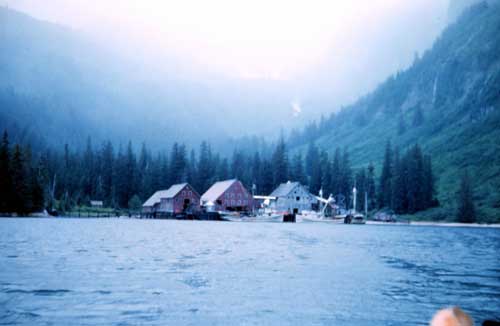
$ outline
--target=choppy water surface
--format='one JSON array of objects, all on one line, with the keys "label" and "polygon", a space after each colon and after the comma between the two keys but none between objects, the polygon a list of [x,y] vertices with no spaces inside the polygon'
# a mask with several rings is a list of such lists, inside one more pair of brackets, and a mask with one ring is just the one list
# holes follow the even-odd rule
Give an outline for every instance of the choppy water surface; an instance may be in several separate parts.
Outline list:
[{"label": "choppy water surface", "polygon": [[92,219],[1,219],[0,224],[0,325],[182,325],[208,324],[385,325],[425,325],[437,309],[450,305],[459,305],[472,314],[477,322],[500,317],[500,229],[393,226],[306,224],[275,224],[148,220]]}]

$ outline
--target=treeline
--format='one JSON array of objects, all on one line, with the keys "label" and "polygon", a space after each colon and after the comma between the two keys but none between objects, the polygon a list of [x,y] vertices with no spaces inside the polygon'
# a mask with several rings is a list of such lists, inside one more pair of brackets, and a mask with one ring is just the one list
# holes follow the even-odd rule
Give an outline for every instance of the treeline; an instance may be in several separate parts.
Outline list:
[{"label": "treeline", "polygon": [[377,200],[379,208],[388,207],[400,214],[412,214],[429,208],[438,206],[439,202],[435,198],[435,178],[432,169],[431,156],[423,154],[422,150],[418,144],[415,145],[402,154],[398,148],[392,149],[390,141],[386,146],[383,165],[380,177],[378,195]]},{"label": "treeline", "polygon": [[188,150],[186,145],[175,143],[169,151],[153,153],[144,143],[137,154],[131,142],[125,147],[119,146],[117,150],[109,140],[95,147],[89,137],[84,151],[72,150],[67,144],[60,152],[48,149],[33,155],[29,146],[10,145],[8,135],[4,133],[0,155],[0,174],[2,182],[0,192],[0,207],[2,213],[15,212],[23,214],[39,211],[45,208],[68,212],[76,205],[88,205],[91,200],[102,200],[106,207],[135,209],[156,191],[167,188],[176,183],[189,182],[202,194],[215,182],[236,177],[251,190],[255,184],[255,194],[268,195],[281,183],[291,180],[298,181],[309,187],[311,193],[317,194],[322,190],[324,198],[333,195],[339,204],[347,208],[352,206],[352,190],[355,185],[359,194],[357,208],[364,211],[366,193],[369,211],[378,207],[389,207],[399,212],[415,212],[436,204],[430,158],[423,155],[417,145],[400,158],[397,150],[393,152],[389,144],[386,153],[386,159],[379,185],[377,185],[374,164],[356,170],[351,167],[348,149],[336,149],[332,156],[311,142],[305,156],[299,153],[289,155],[285,142],[282,138],[274,147],[270,154],[266,155],[257,151],[251,154],[236,149],[229,159],[213,152],[210,143],[202,142],[198,151]]}]

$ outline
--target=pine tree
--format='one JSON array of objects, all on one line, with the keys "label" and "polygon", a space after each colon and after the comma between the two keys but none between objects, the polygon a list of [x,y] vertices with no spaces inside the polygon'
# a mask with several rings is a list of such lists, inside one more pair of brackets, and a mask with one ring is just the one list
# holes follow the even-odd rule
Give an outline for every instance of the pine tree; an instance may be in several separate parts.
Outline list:
[{"label": "pine tree", "polygon": [[303,185],[307,183],[307,178],[305,174],[302,156],[299,152],[293,157],[291,165],[290,178],[291,180],[299,182]]},{"label": "pine tree", "polygon": [[358,212],[359,211],[364,211],[365,207],[365,194],[367,191],[367,177],[366,170],[365,168],[361,168],[356,174],[355,178],[355,182],[357,191],[357,200],[356,204]]},{"label": "pine tree", "polygon": [[200,147],[200,156],[198,165],[197,178],[197,183],[199,191],[203,193],[210,187],[214,180],[213,179],[212,154],[210,146],[207,142],[203,141]]},{"label": "pine tree", "polygon": [[271,193],[274,189],[275,187],[273,179],[273,167],[271,163],[267,160],[265,160],[262,165],[262,193],[267,195]]},{"label": "pine tree", "polygon": [[320,164],[321,174],[321,188],[323,191],[323,195],[324,197],[328,197],[332,192],[331,186],[332,180],[332,172],[331,165],[332,165],[329,159],[328,155],[326,151],[322,151],[321,156]]},{"label": "pine tree", "polygon": [[319,160],[319,153],[317,148],[314,143],[315,142],[310,142],[306,156],[306,175],[310,177],[313,173],[314,169],[316,169],[318,165],[317,164]]},{"label": "pine tree", "polygon": [[26,199],[29,194],[27,183],[26,173],[25,166],[25,162],[21,147],[17,144],[14,149],[12,160],[11,168],[12,184],[13,190],[12,197],[12,207],[13,211],[18,213],[22,215],[28,213],[28,210],[26,206]]},{"label": "pine tree", "polygon": [[427,155],[424,158],[423,174],[424,176],[423,186],[424,198],[424,209],[429,208],[436,205],[434,198],[435,192],[435,178],[433,172],[431,156]]},{"label": "pine tree", "polygon": [[473,223],[477,221],[476,212],[473,196],[472,184],[467,170],[465,170],[461,178],[460,185],[457,198],[458,202],[457,220],[462,223]]},{"label": "pine tree", "polygon": [[392,182],[391,188],[392,194],[391,199],[391,203],[390,207],[397,213],[404,213],[406,210],[406,195],[407,191],[406,186],[406,167],[405,160],[400,158],[400,153],[397,147],[394,152],[394,162]]},{"label": "pine tree", "polygon": [[340,169],[341,165],[341,158],[340,149],[336,148],[334,155],[334,156],[331,167],[331,183],[330,188],[334,196],[340,195],[341,191],[341,173]]},{"label": "pine tree", "polygon": [[93,197],[94,193],[95,182],[94,169],[94,154],[92,148],[92,144],[91,139],[89,136],[87,139],[87,144],[82,163],[82,170],[84,174],[83,177],[83,195],[87,202]]},{"label": "pine tree", "polygon": [[102,185],[103,197],[105,205],[110,206],[115,202],[114,185],[114,168],[115,162],[113,145],[108,140],[103,146],[101,153],[101,162],[102,166],[101,171]]},{"label": "pine tree", "polygon": [[229,164],[227,158],[224,158],[220,163],[217,170],[217,180],[221,181],[223,180],[227,180],[229,177]]},{"label": "pine tree", "polygon": [[380,178],[379,184],[378,201],[379,208],[389,207],[392,194],[392,188],[391,188],[393,168],[393,154],[391,144],[389,140],[386,145],[383,165],[382,172]]},{"label": "pine tree", "polygon": [[128,202],[132,197],[138,193],[138,185],[137,180],[138,182],[137,165],[136,156],[133,150],[132,142],[130,140],[127,147],[127,151],[125,161],[126,190],[126,196],[124,199],[124,204],[128,204]]},{"label": "pine tree", "polygon": [[351,196],[352,192],[353,182],[353,174],[350,162],[349,153],[347,148],[344,148],[340,168],[340,192],[347,200]]},{"label": "pine tree", "polygon": [[10,148],[7,131],[5,131],[3,135],[2,143],[0,147],[0,206],[0,213],[7,213],[12,211],[11,201],[12,199],[12,191],[13,193],[12,184],[10,166]]},{"label": "pine tree", "polygon": [[371,210],[375,208],[377,203],[375,179],[375,169],[372,163],[368,164],[367,182],[368,204],[368,209]]},{"label": "pine tree", "polygon": [[423,179],[423,158],[422,153],[420,148],[417,143],[408,153],[406,161],[408,165],[407,166],[407,190],[408,212],[413,213],[417,212],[423,209],[424,194]]},{"label": "pine tree", "polygon": [[252,162],[251,169],[252,178],[251,176],[251,179],[252,185],[255,184],[257,193],[261,192],[263,188],[262,179],[262,163],[259,152],[255,152]]},{"label": "pine tree", "polygon": [[278,143],[273,154],[272,160],[273,170],[273,181],[275,187],[280,184],[288,181],[288,157],[285,143],[283,137],[282,137]]}]

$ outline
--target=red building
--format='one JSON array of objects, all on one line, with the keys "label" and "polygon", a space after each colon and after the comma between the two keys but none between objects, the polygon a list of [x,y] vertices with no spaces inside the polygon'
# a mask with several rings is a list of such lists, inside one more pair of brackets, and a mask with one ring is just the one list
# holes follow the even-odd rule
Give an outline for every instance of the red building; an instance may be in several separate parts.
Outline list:
[{"label": "red building", "polygon": [[186,183],[171,186],[168,190],[158,191],[143,204],[143,213],[154,216],[161,215],[175,215],[185,213],[195,213],[200,211],[200,195],[194,190],[192,186]]},{"label": "red building", "polygon": [[207,210],[220,211],[248,211],[252,210],[253,204],[253,199],[251,194],[246,189],[241,182],[234,178],[233,180],[229,180],[215,183],[212,187],[203,194],[201,198],[201,203]]}]

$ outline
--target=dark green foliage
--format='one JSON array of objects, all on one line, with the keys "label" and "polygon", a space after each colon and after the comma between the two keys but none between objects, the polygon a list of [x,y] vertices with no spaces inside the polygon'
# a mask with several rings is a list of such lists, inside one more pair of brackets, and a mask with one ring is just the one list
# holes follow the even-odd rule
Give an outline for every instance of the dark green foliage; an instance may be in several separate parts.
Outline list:
[{"label": "dark green foliage", "polygon": [[[471,8],[454,24],[450,25],[437,40],[431,49],[425,52],[410,68],[391,77],[371,93],[337,113],[333,114],[314,130],[316,137],[311,139],[309,130],[296,131],[290,141],[290,151],[307,152],[309,143],[313,141],[319,149],[327,150],[331,156],[335,147],[349,146],[353,166],[358,169],[373,161],[379,178],[377,185],[389,189],[388,179],[383,150],[385,141],[390,138],[393,146],[401,149],[401,164],[396,170],[415,171],[417,178],[413,175],[404,176],[398,182],[401,186],[409,178],[416,187],[423,187],[424,198],[420,199],[423,207],[434,207],[440,204],[439,212],[448,211],[447,216],[455,216],[455,194],[449,190],[457,188],[463,169],[467,168],[474,177],[473,189],[477,206],[481,213],[478,217],[482,222],[500,222],[499,206],[500,172],[500,95],[498,88],[500,81],[500,39],[497,34],[500,29],[500,6],[491,2],[484,2]],[[398,210],[420,210],[420,203],[413,198],[418,194],[412,191],[403,198],[377,198],[379,206],[389,206],[391,201],[396,199]],[[432,166],[429,170],[428,158],[424,157],[422,165],[414,160],[404,160],[405,149],[418,142],[427,156],[432,156]],[[361,113],[366,116],[366,126],[358,124]],[[419,186],[417,179],[419,174],[427,181]],[[429,179],[429,175],[440,176]],[[393,197],[397,191],[391,191]]]},{"label": "dark green foliage", "polygon": [[476,212],[473,196],[472,183],[469,174],[467,170],[465,170],[461,177],[460,186],[458,193],[457,200],[458,207],[457,214],[457,221],[464,223],[473,223],[477,221]]},{"label": "dark green foliage", "polygon": [[272,157],[273,173],[273,181],[275,185],[277,185],[288,181],[289,164],[287,151],[284,139],[281,137],[276,147]]},{"label": "dark green foliage", "polygon": [[391,205],[392,187],[393,158],[393,154],[391,144],[389,140],[386,145],[383,165],[379,183],[378,196],[378,202],[379,208],[389,207]]},{"label": "dark green foliage", "polygon": [[18,145],[16,145],[13,152],[10,171],[11,175],[12,183],[11,206],[12,211],[16,212],[20,214],[24,214],[29,213],[29,207],[31,203],[31,195],[28,188],[28,177],[26,171],[26,163],[22,152],[22,148]]},{"label": "dark green foliage", "polygon": [[8,136],[6,130],[3,135],[2,143],[0,149],[0,213],[7,213],[11,211],[11,207],[10,205],[12,198],[11,199],[12,191],[12,184],[10,168],[11,161],[10,148]]},{"label": "dark green foliage", "polygon": [[142,202],[140,198],[136,195],[132,196],[128,203],[128,209],[134,212],[139,212],[141,208],[142,204]]},{"label": "dark green foliage", "polygon": [[375,169],[372,163],[371,162],[368,166],[367,178],[366,185],[366,189],[368,197],[368,210],[372,210],[372,209],[376,208],[377,201],[376,200],[376,195],[375,174]]}]

